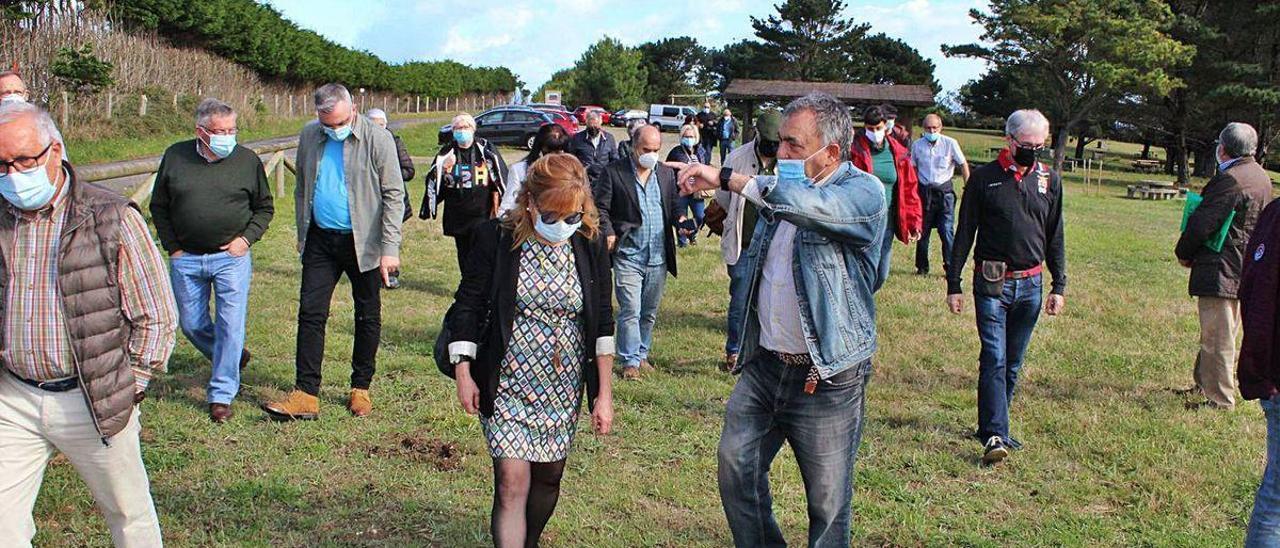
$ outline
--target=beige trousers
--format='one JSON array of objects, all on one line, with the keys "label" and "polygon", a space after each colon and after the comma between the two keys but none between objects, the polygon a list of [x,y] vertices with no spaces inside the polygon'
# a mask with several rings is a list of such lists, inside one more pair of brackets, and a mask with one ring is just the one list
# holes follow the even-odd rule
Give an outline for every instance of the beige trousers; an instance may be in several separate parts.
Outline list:
[{"label": "beige trousers", "polygon": [[57,393],[40,390],[20,382],[7,372],[0,370],[0,547],[28,547],[35,533],[33,509],[47,463],[57,450],[65,455],[88,487],[111,532],[115,547],[162,547],[161,533],[141,455],[139,414],[136,409],[125,429],[109,439],[110,445],[104,445],[92,422],[87,403],[80,389]]},{"label": "beige trousers", "polygon": [[1194,376],[1196,385],[1210,402],[1220,407],[1234,408],[1236,390],[1235,369],[1237,354],[1237,337],[1240,327],[1240,308],[1238,300],[1212,297],[1198,297],[1198,308],[1200,327],[1200,347],[1195,365]]}]

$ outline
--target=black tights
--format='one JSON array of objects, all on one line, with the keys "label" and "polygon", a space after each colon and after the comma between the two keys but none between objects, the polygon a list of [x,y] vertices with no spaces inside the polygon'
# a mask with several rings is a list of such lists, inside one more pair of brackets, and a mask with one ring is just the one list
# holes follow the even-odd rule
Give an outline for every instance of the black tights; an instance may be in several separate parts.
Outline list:
[{"label": "black tights", "polygon": [[491,531],[495,548],[533,548],[538,546],[539,539],[557,504],[565,460],[548,463],[535,463],[513,459],[494,459],[494,477],[495,487],[491,523]]}]

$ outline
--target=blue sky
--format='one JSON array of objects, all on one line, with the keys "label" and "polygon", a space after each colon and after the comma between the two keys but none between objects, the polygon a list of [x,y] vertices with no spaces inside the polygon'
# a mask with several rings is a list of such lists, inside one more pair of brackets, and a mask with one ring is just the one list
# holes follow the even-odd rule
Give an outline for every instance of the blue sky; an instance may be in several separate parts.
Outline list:
[{"label": "blue sky", "polygon": [[[717,47],[752,36],[749,16],[763,17],[774,12],[773,4],[779,0],[266,0],[299,26],[311,29],[344,46],[367,50],[389,62],[452,59],[471,65],[509,66],[530,89],[540,86],[554,71],[571,66],[589,45],[607,34],[631,46],[660,38],[690,35],[706,46]],[[937,65],[936,76],[945,92],[954,90],[985,70],[983,62],[965,59],[948,59],[941,54],[940,45],[975,42],[982,32],[966,15],[971,7],[985,8],[985,0],[848,0],[847,13],[859,21],[872,23],[872,31],[904,40]]]}]

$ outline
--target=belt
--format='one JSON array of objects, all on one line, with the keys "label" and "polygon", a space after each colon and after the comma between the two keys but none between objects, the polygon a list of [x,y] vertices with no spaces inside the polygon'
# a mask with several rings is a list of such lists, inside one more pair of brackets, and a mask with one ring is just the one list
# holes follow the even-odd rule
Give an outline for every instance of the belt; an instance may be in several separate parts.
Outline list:
[{"label": "belt", "polygon": [[328,234],[337,235],[352,235],[354,231],[348,230],[338,230],[325,228],[318,225],[313,222],[311,225],[311,228],[319,232]]},{"label": "belt", "polygon": [[1006,274],[1006,279],[1018,280],[1032,277],[1041,274],[1043,269],[1042,265],[1036,265],[1034,268],[1021,271],[1008,271]]},{"label": "belt", "polygon": [[79,388],[78,380],[75,376],[64,379],[52,381],[37,381],[24,378],[14,374],[12,376],[23,383],[42,390],[50,392],[65,392]]},{"label": "belt", "polygon": [[815,393],[820,376],[816,365],[810,354],[790,354],[769,350],[780,362],[786,366],[793,367],[802,367],[807,369],[805,388],[805,393],[810,394]]}]

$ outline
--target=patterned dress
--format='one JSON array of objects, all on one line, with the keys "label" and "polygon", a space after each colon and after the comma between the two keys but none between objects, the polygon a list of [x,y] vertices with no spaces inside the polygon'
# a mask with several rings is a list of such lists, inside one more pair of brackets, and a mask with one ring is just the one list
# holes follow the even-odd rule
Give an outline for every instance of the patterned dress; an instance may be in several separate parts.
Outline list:
[{"label": "patterned dress", "polygon": [[516,316],[499,375],[493,415],[481,420],[492,457],[524,460],[532,462],[555,462],[566,458],[575,432],[581,400],[582,379],[581,374],[584,346],[580,315],[584,302],[571,245],[551,246],[534,238],[521,244],[516,295]]}]

